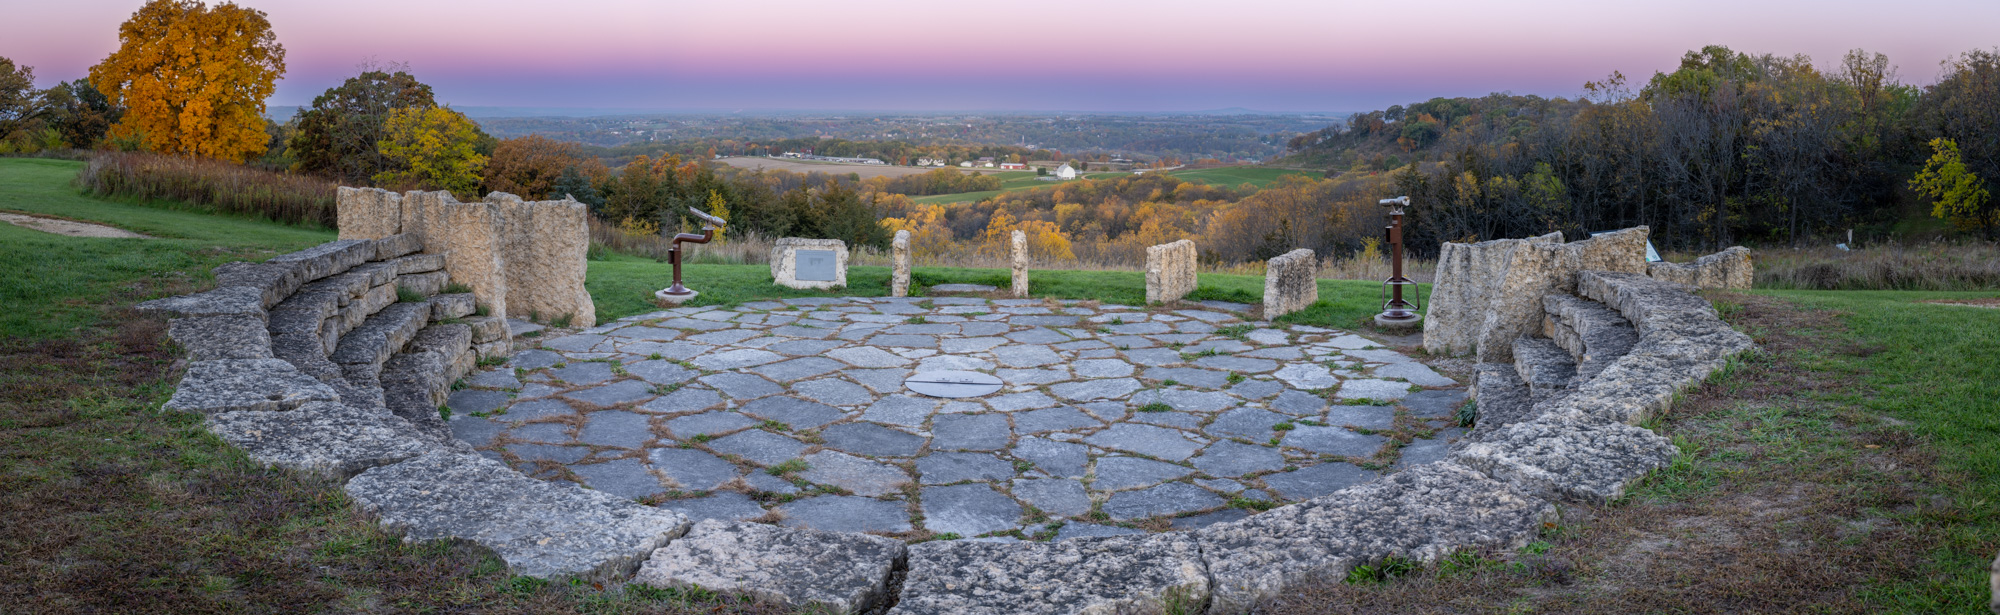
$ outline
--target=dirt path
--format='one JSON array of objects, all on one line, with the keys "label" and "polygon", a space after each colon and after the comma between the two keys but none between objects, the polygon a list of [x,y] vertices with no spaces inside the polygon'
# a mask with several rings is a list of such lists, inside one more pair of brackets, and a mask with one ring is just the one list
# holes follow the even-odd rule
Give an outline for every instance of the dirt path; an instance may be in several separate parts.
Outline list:
[{"label": "dirt path", "polygon": [[16,213],[0,212],[0,220],[25,228],[55,234],[76,237],[109,238],[150,238],[147,236],[105,225],[61,219],[40,217]]}]

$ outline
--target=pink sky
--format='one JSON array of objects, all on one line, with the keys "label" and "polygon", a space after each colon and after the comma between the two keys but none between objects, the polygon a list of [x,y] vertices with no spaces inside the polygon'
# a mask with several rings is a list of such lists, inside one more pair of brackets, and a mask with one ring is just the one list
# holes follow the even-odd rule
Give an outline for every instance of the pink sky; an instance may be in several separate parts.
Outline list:
[{"label": "pink sky", "polygon": [[[242,4],[267,12],[288,55],[289,70],[270,104],[299,105],[354,73],[365,58],[405,62],[447,102],[461,106],[808,109],[1165,111],[1241,107],[1264,110],[1354,111],[1444,96],[1476,96],[1495,91],[1574,97],[1583,83],[1619,70],[1638,81],[1674,65],[1684,51],[1719,42],[1745,52],[1810,55],[1824,67],[1855,46],[1888,54],[1906,82],[1930,83],[1940,61],[1965,50],[2000,46],[2000,0],[1914,0],[1905,2],[1716,0],[1484,2],[1465,0],[1414,2],[1112,0],[1043,2],[764,0],[677,2],[614,0],[448,2],[433,0],[248,0]],[[41,86],[78,77],[115,47],[117,26],[142,4],[137,0],[4,0],[10,23],[0,38],[0,55],[35,68]]]}]

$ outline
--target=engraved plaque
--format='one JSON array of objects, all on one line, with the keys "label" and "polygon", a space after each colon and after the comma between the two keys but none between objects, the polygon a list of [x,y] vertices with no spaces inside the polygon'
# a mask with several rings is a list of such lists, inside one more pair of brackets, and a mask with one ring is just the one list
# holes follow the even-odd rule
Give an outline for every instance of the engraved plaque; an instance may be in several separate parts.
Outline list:
[{"label": "engraved plaque", "polygon": [[1003,382],[997,377],[985,373],[962,371],[936,371],[918,373],[906,379],[906,387],[912,391],[932,397],[955,398],[984,396],[999,391]]},{"label": "engraved plaque", "polygon": [[836,252],[831,250],[797,250],[795,253],[796,279],[800,281],[836,281]]}]

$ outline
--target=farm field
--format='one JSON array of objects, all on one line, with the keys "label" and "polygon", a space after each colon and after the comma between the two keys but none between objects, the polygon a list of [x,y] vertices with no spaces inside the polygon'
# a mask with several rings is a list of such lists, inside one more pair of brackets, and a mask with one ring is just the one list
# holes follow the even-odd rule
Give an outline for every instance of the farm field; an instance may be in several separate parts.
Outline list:
[{"label": "farm field", "polygon": [[724,157],[716,161],[730,166],[755,170],[770,169],[801,173],[817,172],[840,175],[851,173],[857,174],[863,179],[880,176],[893,177],[922,174],[934,170],[929,168],[883,165],[849,164],[748,156]]},{"label": "farm field", "polygon": [[[1244,166],[1207,169],[1167,171],[1168,174],[1190,181],[1196,181],[1216,185],[1236,186],[1248,184],[1261,189],[1278,178],[1288,175],[1318,176],[1316,172],[1302,170]],[[1023,171],[1008,171],[999,173],[1004,182],[1001,190],[914,197],[915,202],[929,204],[976,202],[1010,191],[1030,189],[1056,184],[1037,180],[1033,172]],[[1130,176],[1130,171],[1089,172],[1082,177],[1088,179],[1106,179]]]}]

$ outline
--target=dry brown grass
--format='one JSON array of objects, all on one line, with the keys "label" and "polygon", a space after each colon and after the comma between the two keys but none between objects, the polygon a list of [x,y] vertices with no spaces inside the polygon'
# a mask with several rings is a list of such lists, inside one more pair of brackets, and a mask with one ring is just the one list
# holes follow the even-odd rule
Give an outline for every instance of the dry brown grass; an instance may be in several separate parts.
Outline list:
[{"label": "dry brown grass", "polygon": [[336,204],[337,186],[332,182],[314,177],[261,170],[228,162],[157,154],[106,152],[91,158],[77,176],[77,185],[95,196],[174,201],[213,211],[259,217],[290,224],[302,224],[333,228],[337,223]]},{"label": "dry brown grass", "polygon": [[1933,460],[1921,444],[1852,407],[1827,401],[1859,384],[1856,374],[1826,370],[1811,357],[1824,353],[1864,353],[1870,351],[1838,340],[1843,326],[1834,313],[1802,311],[1774,299],[1723,293],[1715,297],[1736,307],[1727,318],[1755,336],[1765,352],[1728,376],[1694,390],[1656,429],[1694,451],[1682,462],[1647,479],[1627,499],[1605,506],[1564,506],[1562,522],[1545,529],[1541,539],[1520,552],[1482,553],[1451,573],[1436,565],[1381,585],[1328,581],[1266,604],[1269,613],[1864,613],[1876,610],[1862,593],[1875,580],[1923,576],[1925,555],[1936,542],[1935,533],[1897,522],[1896,515],[1923,508],[1917,486],[1929,479]]},{"label": "dry brown grass", "polygon": [[2000,288],[2000,246],[1982,242],[1932,242],[1912,245],[1890,244],[1849,251],[1825,247],[1798,250],[1775,248],[1753,251],[1756,266],[1755,287],[1762,288],[1814,290],[1979,290]]}]

